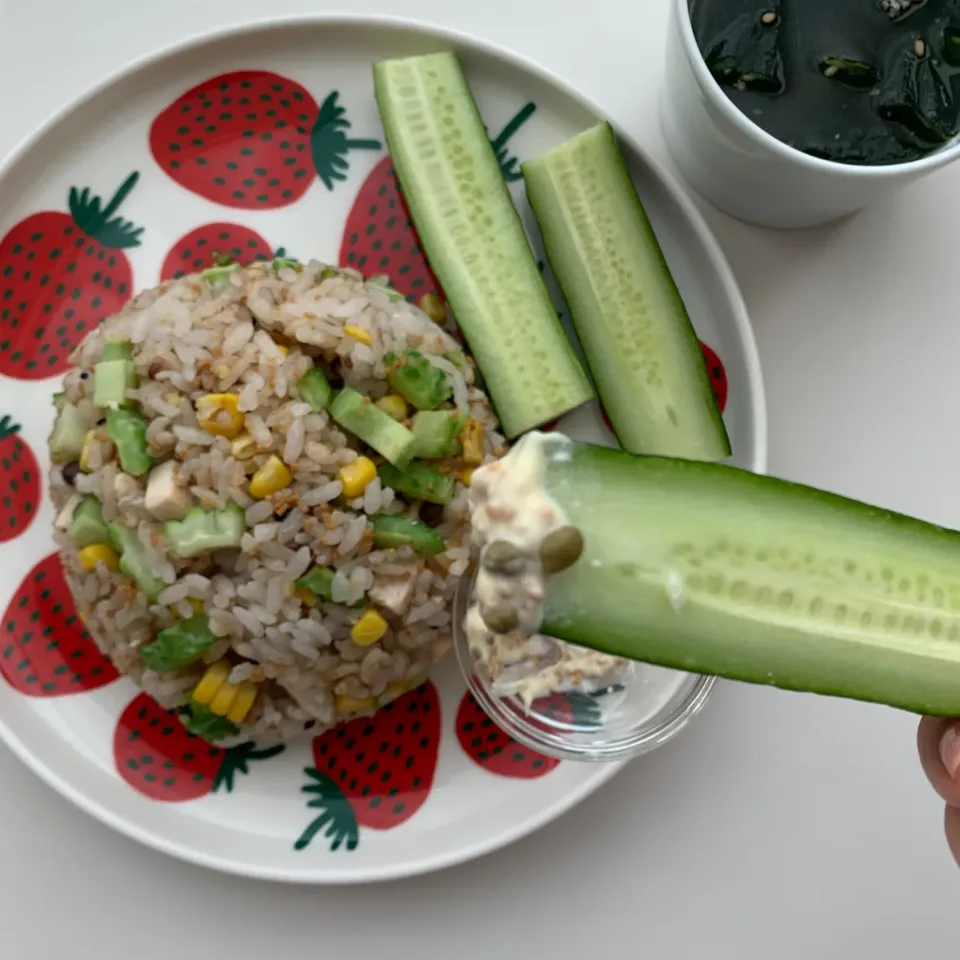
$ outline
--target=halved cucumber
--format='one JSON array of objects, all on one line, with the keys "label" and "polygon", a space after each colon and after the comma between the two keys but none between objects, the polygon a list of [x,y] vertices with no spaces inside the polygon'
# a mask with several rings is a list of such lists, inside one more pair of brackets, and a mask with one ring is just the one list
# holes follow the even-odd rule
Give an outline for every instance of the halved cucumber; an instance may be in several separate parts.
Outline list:
[{"label": "halved cucumber", "polygon": [[542,233],[546,253],[560,285],[597,388],[620,443],[627,451],[702,460],[721,460],[730,454],[729,440],[713,395],[700,347],[683,302],[618,149],[612,129],[605,123],[590,129],[538,159],[521,165],[528,195]]},{"label": "halved cucumber", "polygon": [[[549,584],[542,630],[552,636],[640,661],[783,688],[878,702],[921,713],[960,716],[960,533],[803,486],[717,464],[630,455],[549,435],[545,444],[547,488],[585,535],[583,558]],[[532,433],[523,443],[544,436]]]},{"label": "halved cucumber", "polygon": [[469,88],[454,53],[443,53],[377,63],[374,68],[375,93],[393,163],[424,249],[473,352],[506,435],[511,438],[555,418],[592,399],[593,392],[588,379],[560,325]]}]

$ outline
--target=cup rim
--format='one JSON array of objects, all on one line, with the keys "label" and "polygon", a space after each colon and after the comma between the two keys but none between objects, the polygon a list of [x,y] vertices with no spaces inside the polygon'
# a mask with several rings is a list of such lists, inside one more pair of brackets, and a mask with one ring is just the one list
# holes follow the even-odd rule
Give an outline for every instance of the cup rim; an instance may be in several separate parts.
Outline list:
[{"label": "cup rim", "polygon": [[690,0],[674,0],[674,14],[677,19],[681,41],[701,89],[725,118],[743,134],[753,139],[782,159],[815,172],[851,178],[892,179],[908,174],[930,172],[960,157],[960,132],[951,142],[921,158],[898,163],[881,165],[847,164],[811,156],[785,143],[763,129],[733,104],[708,69],[695,37],[690,14]]}]

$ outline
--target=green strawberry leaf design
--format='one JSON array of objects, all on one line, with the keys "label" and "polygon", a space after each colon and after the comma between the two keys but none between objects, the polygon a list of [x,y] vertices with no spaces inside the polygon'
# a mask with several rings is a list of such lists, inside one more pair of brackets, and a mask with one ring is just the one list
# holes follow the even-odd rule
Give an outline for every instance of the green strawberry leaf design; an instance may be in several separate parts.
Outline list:
[{"label": "green strawberry leaf design", "polygon": [[579,729],[599,729],[602,723],[601,712],[596,695],[582,693],[575,690],[564,694],[560,697],[547,698],[538,705],[538,713],[555,719],[559,715],[570,715],[568,722]]},{"label": "green strawberry leaf design", "polygon": [[143,229],[120,217],[111,218],[135,186],[139,178],[139,173],[135,171],[124,182],[104,209],[100,210],[101,202],[100,196],[92,195],[88,187],[79,192],[76,187],[71,187],[68,202],[70,213],[77,226],[90,237],[99,241],[103,246],[113,249],[122,249],[139,246]]},{"label": "green strawberry leaf design", "polygon": [[284,745],[276,745],[258,750],[254,742],[247,742],[228,748],[224,751],[225,755],[223,761],[214,778],[212,789],[215,793],[223,786],[228,793],[233,792],[235,776],[239,774],[245,775],[249,773],[249,763],[269,759],[278,755],[284,751]]},{"label": "green strawberry leaf design", "polygon": [[20,431],[21,427],[19,423],[14,422],[9,416],[5,415],[0,418],[0,441],[16,434]]},{"label": "green strawberry leaf design", "polygon": [[376,139],[349,139],[346,132],[352,127],[345,114],[345,108],[337,103],[339,92],[335,90],[329,94],[320,107],[318,116],[310,136],[313,159],[317,174],[329,191],[334,188],[334,181],[345,181],[349,164],[346,158],[349,150],[380,150],[383,145]]},{"label": "green strawberry leaf design", "polygon": [[536,105],[532,102],[528,102],[520,110],[504,127],[500,133],[491,141],[491,145],[496,155],[504,180],[509,183],[518,181],[522,179],[522,173],[518,168],[519,160],[510,154],[507,148],[508,143],[515,133],[523,126],[536,110]]},{"label": "green strawberry leaf design", "polygon": [[356,817],[350,802],[334,781],[324,773],[312,768],[308,767],[303,770],[312,781],[301,788],[304,793],[312,796],[306,806],[323,811],[307,827],[294,844],[294,848],[299,851],[304,850],[321,831],[330,842],[330,851],[338,851],[344,844],[347,851],[355,851],[359,842],[359,831]]}]

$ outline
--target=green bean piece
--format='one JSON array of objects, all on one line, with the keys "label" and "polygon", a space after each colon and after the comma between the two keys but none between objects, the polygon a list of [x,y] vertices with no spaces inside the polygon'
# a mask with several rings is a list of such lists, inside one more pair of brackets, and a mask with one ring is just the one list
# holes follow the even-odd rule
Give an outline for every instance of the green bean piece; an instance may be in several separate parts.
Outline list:
[{"label": "green bean piece", "polygon": [[333,388],[322,370],[315,366],[301,378],[298,384],[298,388],[302,399],[310,405],[315,411],[323,411],[329,406],[333,396]]},{"label": "green bean piece", "polygon": [[326,601],[332,601],[332,587],[335,574],[333,570],[327,567],[319,566],[314,566],[296,581],[297,587],[307,590],[320,599]]},{"label": "green bean piece", "polygon": [[406,517],[402,515],[378,515],[372,519],[375,545],[382,549],[397,549],[403,546],[410,546],[418,553],[425,556],[435,555],[443,552],[446,547],[443,537],[421,520]]},{"label": "green bean piece", "polygon": [[384,486],[390,487],[398,493],[409,498],[442,505],[449,503],[453,499],[456,484],[454,478],[447,474],[442,474],[432,467],[424,463],[413,462],[402,471],[389,464],[380,465],[378,472]]},{"label": "green bean piece", "polygon": [[206,706],[191,699],[188,704],[180,710],[179,717],[181,722],[188,731],[198,737],[212,743],[231,738],[237,736],[240,732],[238,727],[224,717],[216,715]]},{"label": "green bean piece", "polygon": [[153,642],[140,648],[140,656],[151,669],[160,672],[179,669],[194,663],[217,641],[210,628],[207,616],[197,615],[181,621],[159,633]]},{"label": "green bean piece", "polygon": [[108,436],[115,446],[123,471],[135,477],[142,476],[150,470],[154,462],[153,458],[148,452],[148,445],[146,437],[147,421],[138,411],[122,408],[108,410],[106,414]]}]

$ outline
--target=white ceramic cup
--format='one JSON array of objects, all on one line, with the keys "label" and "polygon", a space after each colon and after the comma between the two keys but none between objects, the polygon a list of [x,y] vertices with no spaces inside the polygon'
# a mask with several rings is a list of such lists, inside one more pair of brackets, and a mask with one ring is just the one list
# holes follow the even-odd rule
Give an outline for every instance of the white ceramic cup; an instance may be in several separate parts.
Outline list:
[{"label": "white ceramic cup", "polygon": [[960,140],[913,162],[881,166],[856,166],[817,159],[786,145],[760,128],[732,103],[710,73],[698,49],[690,17],[689,0],[672,0],[664,79],[660,99],[663,130],[667,147],[683,179],[706,200],[738,219],[764,226],[783,228],[807,227],[833,221],[863,208],[960,157]]}]

